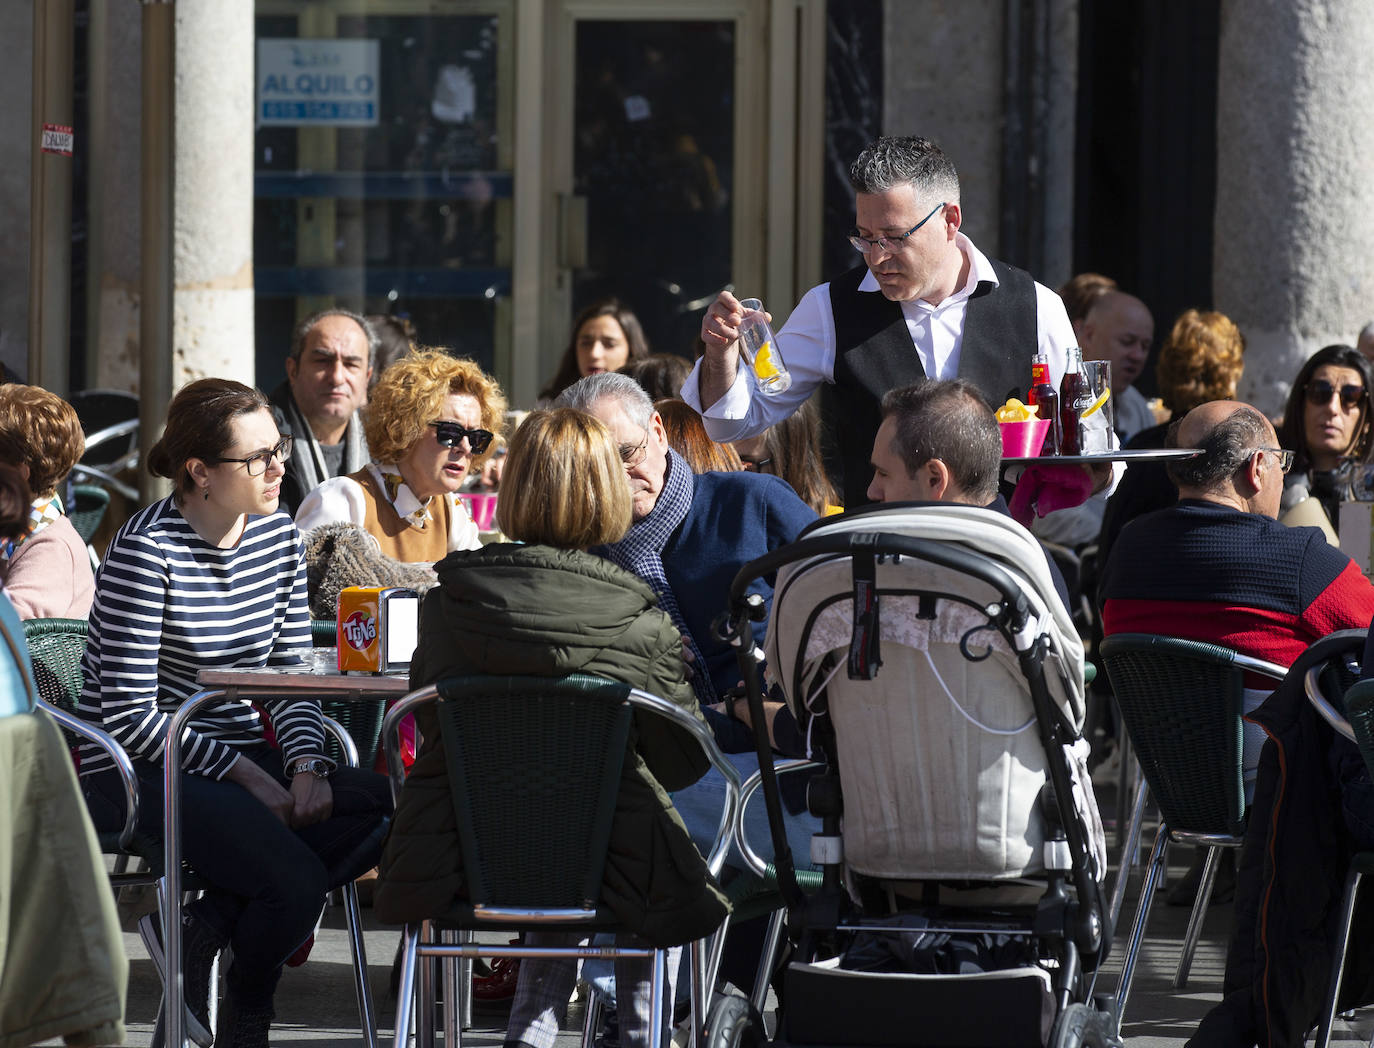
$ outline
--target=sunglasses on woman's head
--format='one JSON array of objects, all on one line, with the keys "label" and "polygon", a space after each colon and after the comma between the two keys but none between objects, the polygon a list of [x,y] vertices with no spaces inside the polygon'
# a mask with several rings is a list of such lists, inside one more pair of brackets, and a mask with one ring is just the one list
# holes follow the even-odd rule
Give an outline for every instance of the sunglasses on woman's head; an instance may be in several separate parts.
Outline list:
[{"label": "sunglasses on woman's head", "polygon": [[480,454],[486,451],[494,438],[494,434],[488,430],[477,428],[467,428],[456,422],[448,421],[433,421],[428,424],[436,429],[436,439],[440,445],[451,448],[458,446],[466,436],[472,453]]}]

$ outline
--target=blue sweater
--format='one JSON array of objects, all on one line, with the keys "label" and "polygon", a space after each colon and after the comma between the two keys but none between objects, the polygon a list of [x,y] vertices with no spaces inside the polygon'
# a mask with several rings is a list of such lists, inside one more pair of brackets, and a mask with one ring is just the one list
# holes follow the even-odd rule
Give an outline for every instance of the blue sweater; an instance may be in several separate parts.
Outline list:
[{"label": "blue sweater", "polygon": [[[731,583],[742,564],[794,540],[816,516],[787,483],[774,476],[746,472],[724,473],[711,472],[695,476],[691,508],[679,528],[670,538],[662,554],[665,572],[684,618],[705,659],[718,695],[741,680],[733,648],[716,637],[711,624],[726,607]],[[771,613],[772,578],[754,581],[749,591],[762,594]],[[766,633],[767,619],[755,627],[760,646]]]}]

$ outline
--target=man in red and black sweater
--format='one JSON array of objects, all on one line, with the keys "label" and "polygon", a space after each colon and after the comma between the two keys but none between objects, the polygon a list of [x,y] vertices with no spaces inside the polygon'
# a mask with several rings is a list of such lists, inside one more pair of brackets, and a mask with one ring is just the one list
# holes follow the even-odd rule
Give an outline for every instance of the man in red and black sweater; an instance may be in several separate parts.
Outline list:
[{"label": "man in red and black sweater", "polygon": [[[1134,520],[1122,530],[1105,568],[1102,588],[1104,633],[1156,633],[1216,643],[1283,666],[1291,666],[1313,642],[1337,630],[1369,628],[1374,612],[1374,586],[1316,528],[1290,528],[1276,522],[1284,470],[1292,456],[1278,449],[1274,428],[1256,409],[1224,400],[1198,406],[1170,430],[1168,446],[1202,448],[1201,457],[1169,463],[1169,472],[1179,489],[1178,504]],[[1247,784],[1260,765],[1236,893],[1234,936],[1228,954],[1224,1001],[1203,1021],[1190,1046],[1298,1044],[1311,1023],[1325,978],[1328,912],[1338,899],[1348,848],[1333,795],[1345,795],[1346,766],[1358,773],[1360,761],[1352,745],[1329,738],[1298,748],[1287,725],[1308,715],[1301,687],[1284,688],[1244,727]],[[1266,909],[1281,897],[1280,911],[1305,910],[1287,934],[1264,920]],[[1247,715],[1266,699],[1263,687],[1245,693]],[[1287,759],[1259,755],[1267,733]],[[1309,795],[1327,802],[1299,805],[1295,800]]]},{"label": "man in red and black sweater", "polygon": [[1275,430],[1257,410],[1236,402],[1218,401],[1196,407],[1170,433],[1169,446],[1203,448],[1203,456],[1170,463],[1169,471],[1180,491],[1177,505],[1142,517],[1124,528],[1105,568],[1102,588],[1104,633],[1139,632],[1165,634],[1216,643],[1267,661],[1289,666],[1311,642],[1339,629],[1367,628],[1374,613],[1374,588],[1347,556],[1328,544],[1316,528],[1289,528],[1276,521],[1287,455],[1278,451]]}]

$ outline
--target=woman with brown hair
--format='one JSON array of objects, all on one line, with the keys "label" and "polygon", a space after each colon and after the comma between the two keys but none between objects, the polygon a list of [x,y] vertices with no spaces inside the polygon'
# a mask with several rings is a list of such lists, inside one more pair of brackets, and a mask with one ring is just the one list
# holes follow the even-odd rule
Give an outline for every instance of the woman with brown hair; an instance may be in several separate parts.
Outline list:
[{"label": "woman with brown hair", "polygon": [[364,430],[372,462],[353,474],[328,480],[306,496],[295,516],[302,533],[325,524],[350,523],[363,528],[376,542],[379,553],[400,562],[433,564],[454,550],[479,547],[478,529],[458,494],[465,479],[481,467],[502,424],[506,401],[497,383],[473,362],[434,348],[415,351],[390,366],[372,390],[364,414]]},{"label": "woman with brown hair", "polygon": [[839,496],[827,473],[820,448],[820,418],[814,399],[805,402],[790,416],[755,437],[734,444],[746,470],[775,475],[786,481],[803,501],[819,516],[842,512]]},{"label": "woman with brown hair", "polygon": [[[172,713],[198,689],[200,670],[296,666],[311,643],[300,537],[289,517],[277,509],[292,438],[280,436],[266,398],[257,390],[228,380],[203,379],[183,387],[169,405],[166,427],[146,460],[150,473],[171,479],[174,493],[137,513],[113,539],[98,574],[77,714],[111,734],[131,757],[139,785],[138,832],[157,841],[162,837],[165,740]],[[227,700],[203,708],[188,726],[180,771],[183,810],[181,855],[211,887],[186,909],[182,932],[188,1034],[200,1045],[210,1045],[208,1017],[213,959],[227,945],[233,945],[227,1004],[218,1043],[226,1048],[266,1048],[281,967],[312,932],[328,890],[353,879],[376,862],[390,800],[385,777],[357,769],[336,768],[326,759],[320,706],[317,700],[289,698],[265,702],[277,746],[267,744],[264,719],[248,700]],[[100,830],[122,825],[125,802],[123,783],[105,751],[90,744],[82,746],[80,772],[93,821]],[[158,957],[157,918],[145,917],[145,939]]]},{"label": "woman with brown hair", "polygon": [[634,313],[617,298],[609,297],[594,302],[583,309],[574,320],[571,337],[552,380],[540,394],[541,402],[551,402],[564,390],[586,375],[607,371],[614,372],[649,355],[649,348],[641,325]]},{"label": "woman with brown hair", "polygon": [[67,517],[58,490],[85,450],[84,436],[75,409],[61,398],[36,386],[9,384],[0,386],[0,460],[14,466],[27,482],[34,496],[26,524],[18,537],[0,543],[0,580],[20,619],[51,617],[85,618],[89,612],[95,588],[87,547]]}]

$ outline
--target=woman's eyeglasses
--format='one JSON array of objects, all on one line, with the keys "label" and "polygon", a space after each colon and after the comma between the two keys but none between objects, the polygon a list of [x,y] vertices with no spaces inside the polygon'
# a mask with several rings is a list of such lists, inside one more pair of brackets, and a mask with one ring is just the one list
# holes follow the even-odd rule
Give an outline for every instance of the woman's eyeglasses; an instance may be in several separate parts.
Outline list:
[{"label": "woman's eyeglasses", "polygon": [[466,436],[472,453],[480,454],[486,451],[494,438],[494,434],[488,430],[477,428],[467,428],[456,422],[448,421],[433,421],[428,424],[436,429],[436,442],[445,447],[457,447]]},{"label": "woman's eyeglasses", "polygon": [[294,439],[289,435],[281,438],[274,447],[256,452],[248,456],[239,458],[229,457],[220,457],[215,460],[220,463],[231,462],[244,464],[249,476],[256,477],[264,474],[273,457],[284,463],[290,456]]},{"label": "woman's eyeglasses", "polygon": [[1347,384],[1337,387],[1324,379],[1307,383],[1304,394],[1308,403],[1315,406],[1326,406],[1334,395],[1339,393],[1342,409],[1350,410],[1361,404],[1367,394],[1363,385]]}]

